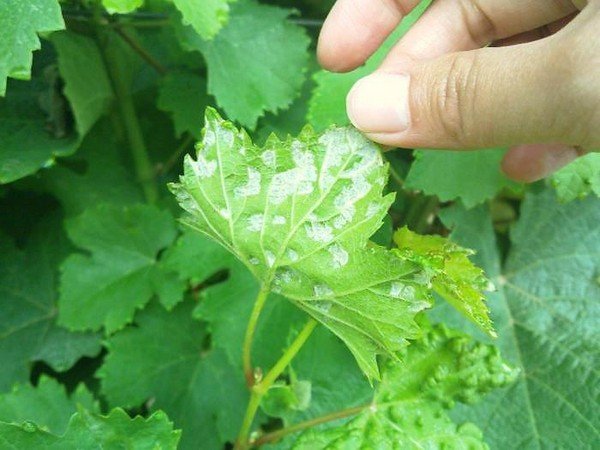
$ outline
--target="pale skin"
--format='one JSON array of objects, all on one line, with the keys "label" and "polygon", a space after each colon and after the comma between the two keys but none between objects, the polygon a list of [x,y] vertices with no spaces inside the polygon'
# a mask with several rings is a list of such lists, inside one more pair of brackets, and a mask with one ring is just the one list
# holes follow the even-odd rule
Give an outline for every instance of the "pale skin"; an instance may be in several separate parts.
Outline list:
[{"label": "pale skin", "polygon": [[[495,147],[510,147],[502,163],[502,169],[510,178],[528,182],[543,178],[590,150],[600,148],[600,0],[434,0],[433,4],[391,51],[376,72],[358,81],[347,96],[347,112],[353,124],[371,139],[387,146],[413,148],[477,149]],[[318,47],[318,59],[326,69],[343,72],[359,67],[376,50],[399,23],[420,1],[416,0],[337,0],[322,29]]]}]

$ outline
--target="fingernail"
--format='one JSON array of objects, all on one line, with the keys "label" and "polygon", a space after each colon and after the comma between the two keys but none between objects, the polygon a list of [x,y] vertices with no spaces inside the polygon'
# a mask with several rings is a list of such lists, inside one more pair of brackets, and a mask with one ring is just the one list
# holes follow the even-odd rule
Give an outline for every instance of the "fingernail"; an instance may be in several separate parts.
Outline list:
[{"label": "fingernail", "polygon": [[543,168],[540,174],[540,178],[545,177],[555,172],[575,160],[579,155],[577,151],[574,147],[556,145],[558,146],[550,147],[550,150],[545,153],[543,161]]},{"label": "fingernail", "polygon": [[347,98],[347,107],[348,115],[353,125],[361,131],[369,133],[395,133],[405,131],[410,126],[409,92],[410,79],[408,75],[383,73],[376,73],[359,80],[350,91]]}]

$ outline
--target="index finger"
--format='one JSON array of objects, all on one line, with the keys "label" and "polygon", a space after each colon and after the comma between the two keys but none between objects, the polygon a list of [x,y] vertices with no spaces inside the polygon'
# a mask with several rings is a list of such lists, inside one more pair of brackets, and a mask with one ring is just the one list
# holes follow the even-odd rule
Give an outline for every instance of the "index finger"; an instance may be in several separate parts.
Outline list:
[{"label": "index finger", "polygon": [[349,71],[363,64],[370,55],[374,53],[405,16],[421,2],[417,0],[338,0],[333,7],[326,20],[320,34],[317,52],[319,60],[322,66],[331,71]]}]

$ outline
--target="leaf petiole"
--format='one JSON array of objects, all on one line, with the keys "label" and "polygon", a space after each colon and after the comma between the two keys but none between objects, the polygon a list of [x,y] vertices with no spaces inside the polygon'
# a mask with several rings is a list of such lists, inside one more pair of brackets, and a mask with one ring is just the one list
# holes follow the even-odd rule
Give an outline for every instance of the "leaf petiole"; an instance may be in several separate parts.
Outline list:
[{"label": "leaf petiole", "polygon": [[[304,344],[308,339],[317,325],[316,319],[310,318],[299,333],[294,340],[281,357],[262,380],[253,386],[251,397],[247,407],[241,428],[235,446],[235,450],[244,450],[248,448],[250,444],[248,439],[254,419],[260,405],[262,398],[300,350]],[[259,298],[261,294],[259,291]]]},{"label": "leaf petiole", "polygon": [[255,385],[254,369],[251,360],[251,350],[254,336],[260,314],[268,297],[270,290],[269,284],[265,283],[261,287],[257,296],[247,325],[243,347],[243,368],[246,381],[248,387],[251,387]]}]

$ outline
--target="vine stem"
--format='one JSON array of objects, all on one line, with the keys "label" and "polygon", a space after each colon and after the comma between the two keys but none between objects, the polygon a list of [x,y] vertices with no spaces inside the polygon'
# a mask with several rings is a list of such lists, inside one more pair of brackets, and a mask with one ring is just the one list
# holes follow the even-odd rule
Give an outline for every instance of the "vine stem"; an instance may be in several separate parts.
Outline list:
[{"label": "vine stem", "polygon": [[246,329],[243,347],[243,368],[246,381],[248,387],[252,387],[255,383],[254,370],[251,360],[251,350],[254,336],[258,322],[259,317],[262,310],[267,299],[270,289],[269,283],[264,283],[261,287],[255,301]]},{"label": "vine stem", "polygon": [[367,404],[338,411],[296,424],[273,432],[267,433],[252,442],[252,445],[257,447],[268,443],[275,442],[286,436],[318,425],[336,420],[353,416],[372,406],[371,404]]},{"label": "vine stem", "polygon": [[294,340],[281,357],[262,380],[253,386],[250,399],[245,414],[241,428],[236,441],[235,450],[247,450],[251,444],[248,438],[250,434],[253,422],[262,398],[300,350],[310,336],[317,325],[317,320],[310,318],[299,333]]},{"label": "vine stem", "polygon": [[136,113],[133,99],[130,88],[127,83],[127,78],[124,73],[125,69],[120,62],[121,59],[111,54],[112,49],[107,41],[107,36],[97,33],[98,41],[101,54],[109,76],[117,101],[123,123],[126,133],[138,180],[142,187],[146,200],[151,204],[156,202],[158,198],[158,191],[155,181],[154,168],[149,158],[147,148],[145,144],[142,130]]}]

